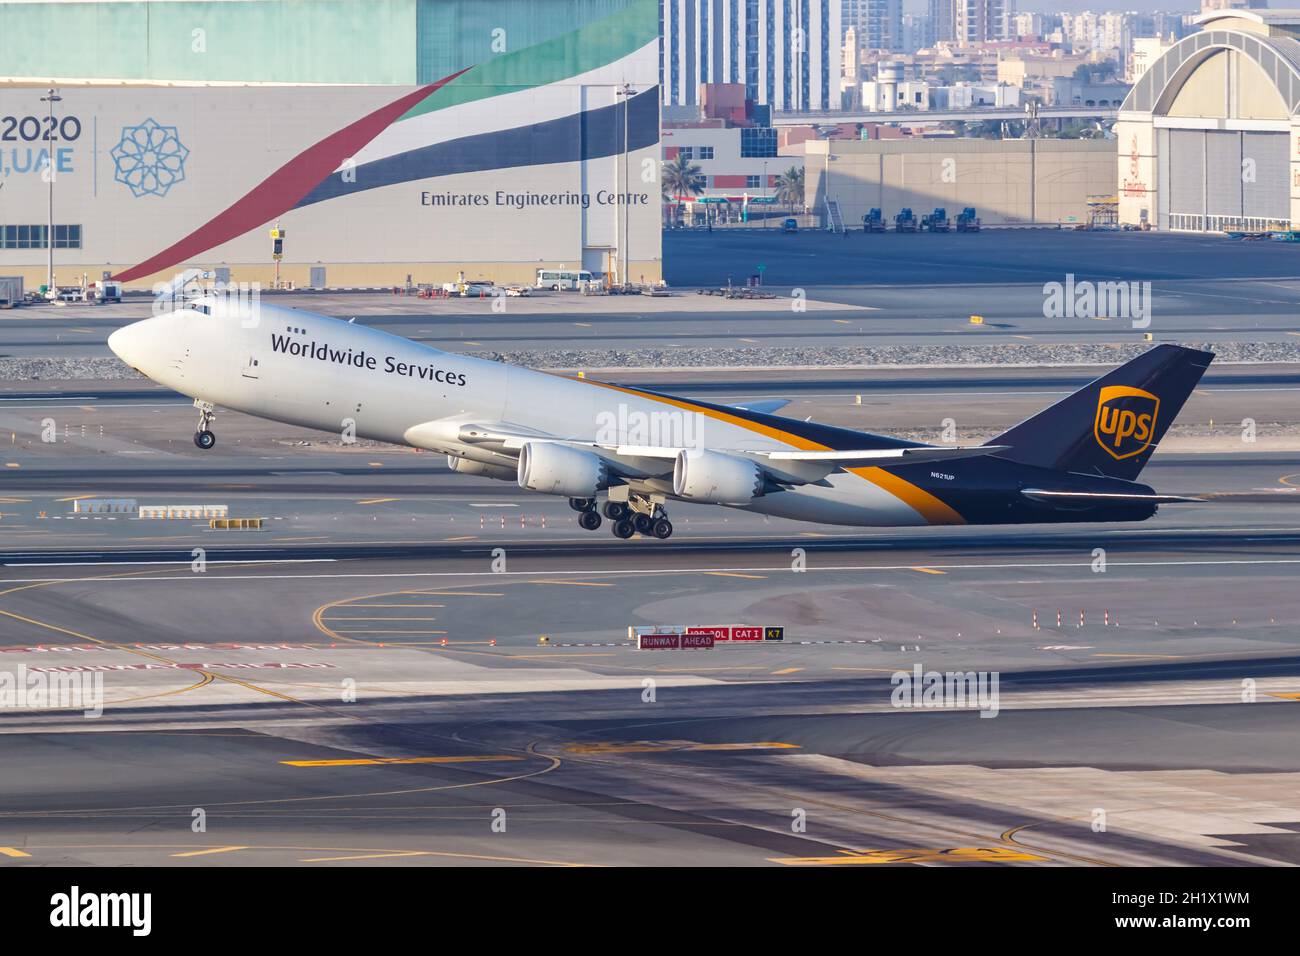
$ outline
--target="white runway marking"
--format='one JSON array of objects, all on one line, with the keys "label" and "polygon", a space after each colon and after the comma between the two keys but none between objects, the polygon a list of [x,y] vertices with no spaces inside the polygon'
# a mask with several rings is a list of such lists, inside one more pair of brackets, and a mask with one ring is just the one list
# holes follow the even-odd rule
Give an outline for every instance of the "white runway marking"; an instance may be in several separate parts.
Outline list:
[{"label": "white runway marking", "polygon": [[[235,576],[204,575],[204,580],[231,580],[244,582],[287,580],[451,578],[490,578],[523,577],[534,578],[543,573],[549,576],[596,576],[675,575],[711,573],[771,573],[787,571],[786,567],[708,567],[704,568],[668,568],[612,569],[503,571],[349,572],[334,574]],[[1299,565],[1300,558],[1288,559],[1250,559],[1151,561],[1108,561],[1108,567],[1142,567]],[[1077,562],[943,565],[930,563],[928,567],[947,570],[1040,569],[1045,568],[1089,568],[1092,560],[1081,560]],[[176,578],[36,578],[32,579],[0,579],[0,584],[48,582],[55,583],[122,583],[175,582]],[[902,565],[863,565],[808,567],[801,573],[834,572],[871,572],[914,571],[914,564]],[[292,563],[296,562],[251,561],[226,563]],[[332,561],[337,559],[308,559],[303,562]],[[143,562],[139,563],[189,564],[184,562]],[[134,562],[102,562],[106,564],[129,564]],[[27,567],[52,565],[21,565]]]},{"label": "white runway marking", "polygon": [[[19,568],[44,567],[120,566],[175,565],[180,567],[194,563],[188,560],[154,561],[134,561],[130,560],[112,561],[90,561],[51,563],[34,562],[30,563],[4,563],[3,566]],[[337,559],[329,558],[320,559],[257,559],[235,560],[209,559],[205,563],[212,565],[277,564],[333,563]]]}]

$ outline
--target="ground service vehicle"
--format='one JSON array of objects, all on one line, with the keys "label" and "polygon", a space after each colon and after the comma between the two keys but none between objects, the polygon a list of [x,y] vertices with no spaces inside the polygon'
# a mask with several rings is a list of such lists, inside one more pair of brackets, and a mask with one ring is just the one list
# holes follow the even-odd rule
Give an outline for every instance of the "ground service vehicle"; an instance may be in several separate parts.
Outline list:
[{"label": "ground service vehicle", "polygon": [[535,287],[550,289],[554,291],[571,290],[578,290],[583,283],[588,283],[594,280],[591,272],[586,270],[538,269]]}]

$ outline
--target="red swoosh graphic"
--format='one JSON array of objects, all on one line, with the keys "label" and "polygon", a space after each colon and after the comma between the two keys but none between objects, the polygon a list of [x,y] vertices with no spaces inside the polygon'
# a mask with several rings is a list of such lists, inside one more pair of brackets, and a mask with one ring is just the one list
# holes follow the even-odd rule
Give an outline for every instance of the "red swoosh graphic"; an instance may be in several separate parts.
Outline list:
[{"label": "red swoosh graphic", "polygon": [[461,70],[411,93],[367,115],[316,143],[278,169],[242,198],[188,235],[149,259],[115,276],[118,281],[127,282],[166,269],[258,227],[293,207],[322,181],[412,107],[467,70]]}]

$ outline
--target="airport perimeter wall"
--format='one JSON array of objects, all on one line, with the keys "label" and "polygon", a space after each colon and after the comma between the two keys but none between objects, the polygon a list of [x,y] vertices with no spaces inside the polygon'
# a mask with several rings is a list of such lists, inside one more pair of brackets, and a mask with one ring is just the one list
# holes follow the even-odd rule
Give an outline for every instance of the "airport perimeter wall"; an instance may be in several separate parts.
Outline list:
[{"label": "airport perimeter wall", "polygon": [[983,224],[1085,222],[1089,197],[1115,197],[1118,177],[1116,142],[1108,140],[995,140],[955,139],[852,141],[824,140],[807,142],[805,160],[805,194],[811,209],[822,214],[827,196],[838,201],[846,226],[860,225],[862,216],[871,208],[880,208],[888,221],[903,207],[911,207],[918,218],[942,206],[954,218],[964,207],[975,207]]}]

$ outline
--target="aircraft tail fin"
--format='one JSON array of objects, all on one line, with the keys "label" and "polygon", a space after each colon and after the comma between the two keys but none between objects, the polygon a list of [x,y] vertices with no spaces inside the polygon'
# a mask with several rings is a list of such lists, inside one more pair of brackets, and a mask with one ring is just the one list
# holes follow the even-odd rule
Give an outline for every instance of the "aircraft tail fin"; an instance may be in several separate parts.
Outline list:
[{"label": "aircraft tail fin", "polygon": [[1214,357],[1213,353],[1162,343],[990,441],[990,444],[1012,446],[998,456],[1025,464],[1057,470],[1135,480]]}]

